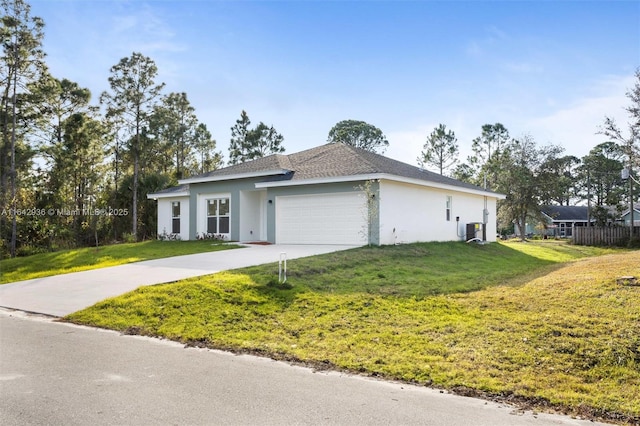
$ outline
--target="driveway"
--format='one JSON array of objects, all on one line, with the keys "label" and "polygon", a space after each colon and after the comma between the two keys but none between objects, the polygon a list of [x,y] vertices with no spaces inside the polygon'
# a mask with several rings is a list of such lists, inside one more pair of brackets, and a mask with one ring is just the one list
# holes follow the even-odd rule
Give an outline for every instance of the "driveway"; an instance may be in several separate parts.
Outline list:
[{"label": "driveway", "polygon": [[192,277],[205,275],[227,270],[279,261],[281,253],[286,253],[287,260],[350,249],[354,246],[332,245],[246,245],[244,248],[158,259],[99,269],[35,279],[0,285],[0,307],[61,317],[85,308],[107,298],[117,296],[133,290],[141,286],[165,283]]}]

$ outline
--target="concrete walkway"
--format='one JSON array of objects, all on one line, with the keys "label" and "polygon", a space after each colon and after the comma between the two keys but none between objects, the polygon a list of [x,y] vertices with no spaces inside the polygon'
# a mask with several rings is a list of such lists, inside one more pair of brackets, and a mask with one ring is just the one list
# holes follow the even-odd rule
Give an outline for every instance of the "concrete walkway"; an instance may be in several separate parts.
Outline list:
[{"label": "concrete walkway", "polygon": [[0,307],[61,317],[85,308],[107,298],[117,296],[133,290],[141,286],[157,284],[239,268],[274,262],[278,262],[281,253],[286,253],[288,260],[349,249],[354,247],[331,245],[248,245],[244,248],[158,259],[99,269],[35,279],[0,285]]}]

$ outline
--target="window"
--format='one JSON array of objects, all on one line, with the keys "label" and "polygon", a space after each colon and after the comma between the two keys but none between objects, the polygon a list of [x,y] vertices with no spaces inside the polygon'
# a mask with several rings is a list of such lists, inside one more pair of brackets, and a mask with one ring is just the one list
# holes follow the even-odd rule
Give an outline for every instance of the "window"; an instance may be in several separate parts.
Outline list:
[{"label": "window", "polygon": [[228,234],[230,231],[230,217],[229,198],[222,198],[220,199],[211,199],[207,200],[207,233],[212,234]]},{"label": "window", "polygon": [[176,201],[172,202],[172,233],[175,234],[179,234],[180,232],[180,202]]},{"label": "window", "polygon": [[447,196],[446,201],[446,221],[451,221],[451,216],[452,202],[452,198],[451,196]]}]

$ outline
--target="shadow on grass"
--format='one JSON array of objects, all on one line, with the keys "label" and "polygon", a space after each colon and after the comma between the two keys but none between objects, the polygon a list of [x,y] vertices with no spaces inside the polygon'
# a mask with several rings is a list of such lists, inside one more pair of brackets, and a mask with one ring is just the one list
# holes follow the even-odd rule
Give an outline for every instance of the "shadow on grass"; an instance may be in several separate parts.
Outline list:
[{"label": "shadow on grass", "polygon": [[517,285],[548,273],[561,263],[549,258],[548,249],[546,258],[522,252],[504,244],[479,245],[453,242],[443,243],[420,243],[396,246],[366,247],[288,261],[286,288],[278,283],[278,264],[269,264],[240,269],[233,272],[249,275],[259,286],[260,291],[284,302],[291,302],[298,293],[309,292],[324,294],[351,294],[356,293],[402,297],[422,297],[474,291],[497,285]]},{"label": "shadow on grass", "polygon": [[0,284],[73,272],[96,269],[141,261],[206,252],[238,248],[242,246],[226,244],[209,240],[185,241],[167,241],[152,240],[136,243],[127,243],[107,245],[98,248],[90,247],[36,254],[29,256],[0,260],[0,268],[2,272],[0,279]]}]

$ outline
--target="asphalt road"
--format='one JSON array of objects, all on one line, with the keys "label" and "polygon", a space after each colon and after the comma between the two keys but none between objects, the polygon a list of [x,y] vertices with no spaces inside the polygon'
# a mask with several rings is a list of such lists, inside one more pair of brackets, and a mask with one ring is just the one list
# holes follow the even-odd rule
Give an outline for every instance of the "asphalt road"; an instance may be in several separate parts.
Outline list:
[{"label": "asphalt road", "polygon": [[592,425],[596,423],[547,414],[522,413],[507,405],[451,395],[427,388],[370,379],[332,372],[321,372],[253,356],[239,356],[223,352],[190,348],[174,343],[156,339],[121,335],[114,332],[70,325],[18,312],[0,309],[0,424],[5,425],[258,425],[497,425]]}]

